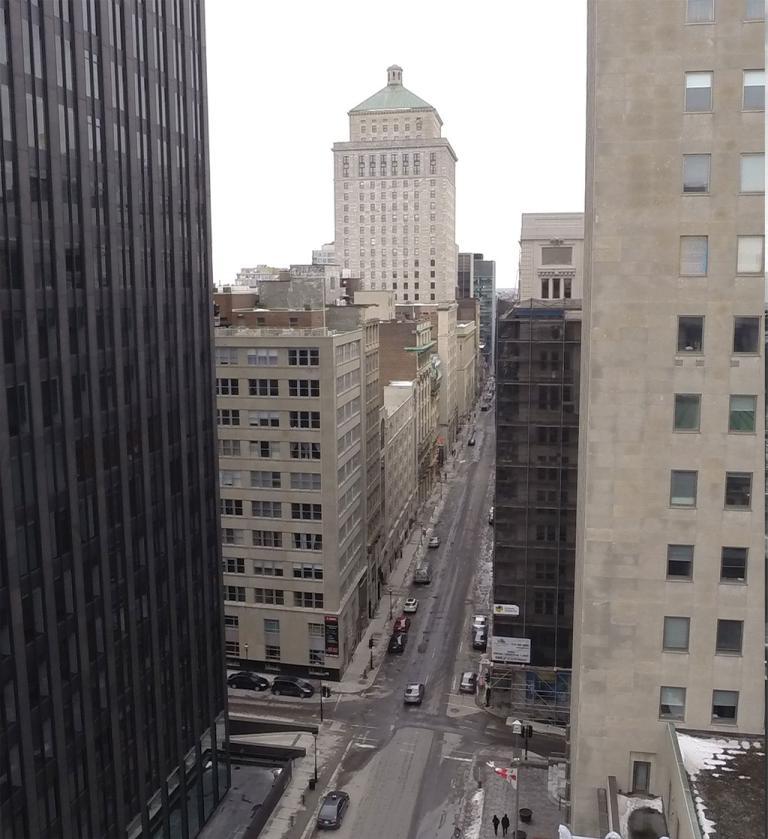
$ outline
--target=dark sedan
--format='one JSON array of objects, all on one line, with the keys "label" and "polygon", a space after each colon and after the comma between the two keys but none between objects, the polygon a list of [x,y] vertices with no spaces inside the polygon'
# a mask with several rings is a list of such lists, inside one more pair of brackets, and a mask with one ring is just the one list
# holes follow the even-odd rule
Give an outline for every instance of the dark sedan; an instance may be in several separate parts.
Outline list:
[{"label": "dark sedan", "polygon": [[320,829],[339,829],[349,805],[349,795],[343,791],[332,791],[326,795],[321,806],[317,819],[317,827]]},{"label": "dark sedan", "polygon": [[270,683],[268,679],[262,676],[246,671],[242,671],[228,676],[227,682],[228,686],[232,688],[262,691],[269,689]]}]

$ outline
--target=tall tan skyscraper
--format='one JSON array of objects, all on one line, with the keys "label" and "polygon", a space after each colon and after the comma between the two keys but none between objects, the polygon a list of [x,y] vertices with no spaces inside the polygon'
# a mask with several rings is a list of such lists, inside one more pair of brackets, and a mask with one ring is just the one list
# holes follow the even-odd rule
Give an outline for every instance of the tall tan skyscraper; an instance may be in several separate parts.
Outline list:
[{"label": "tall tan skyscraper", "polygon": [[455,240],[455,154],[448,140],[441,136],[442,121],[436,109],[402,85],[402,68],[394,65],[387,69],[387,85],[350,111],[350,140],[334,143],[335,246],[337,263],[363,279],[364,288],[394,290],[396,302],[439,302],[455,299],[458,251]]},{"label": "tall tan skyscraper", "polygon": [[764,62],[762,4],[740,0],[590,0],[583,365],[573,666],[574,675],[571,736],[573,825],[577,832],[597,835],[599,794],[613,776],[619,789],[656,794],[668,805],[669,774],[662,758],[670,723],[695,730],[756,733],[763,729],[764,463],[763,309],[764,295]]}]

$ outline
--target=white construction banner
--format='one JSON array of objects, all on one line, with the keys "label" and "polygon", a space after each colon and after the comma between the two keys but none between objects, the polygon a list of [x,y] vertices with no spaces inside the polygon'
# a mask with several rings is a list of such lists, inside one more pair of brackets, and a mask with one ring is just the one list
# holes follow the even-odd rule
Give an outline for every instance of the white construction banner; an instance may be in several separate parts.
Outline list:
[{"label": "white construction banner", "polygon": [[491,647],[491,659],[493,663],[521,663],[525,664],[530,663],[530,649],[531,641],[527,638],[519,638],[501,637],[493,636]]}]

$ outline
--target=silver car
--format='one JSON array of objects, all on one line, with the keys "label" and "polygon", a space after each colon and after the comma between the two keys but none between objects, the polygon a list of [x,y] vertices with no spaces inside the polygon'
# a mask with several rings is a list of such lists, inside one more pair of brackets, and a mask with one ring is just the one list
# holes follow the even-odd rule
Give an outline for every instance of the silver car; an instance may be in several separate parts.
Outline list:
[{"label": "silver car", "polygon": [[422,703],[425,693],[425,685],[422,683],[414,683],[406,686],[404,694],[404,704],[416,704],[420,705]]}]

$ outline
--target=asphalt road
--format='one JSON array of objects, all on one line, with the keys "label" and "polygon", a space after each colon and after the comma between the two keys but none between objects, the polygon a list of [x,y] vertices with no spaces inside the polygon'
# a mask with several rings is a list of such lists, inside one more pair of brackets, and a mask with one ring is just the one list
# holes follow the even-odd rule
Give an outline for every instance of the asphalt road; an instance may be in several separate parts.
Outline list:
[{"label": "asphalt road", "polygon": [[[326,705],[327,715],[347,736],[347,747],[328,788],[346,789],[352,799],[348,813],[337,837],[389,837],[393,839],[452,839],[463,830],[467,800],[477,788],[477,763],[493,759],[496,746],[513,744],[511,731],[504,723],[478,707],[473,696],[457,692],[461,672],[478,669],[481,654],[471,648],[470,626],[473,613],[488,614],[492,533],[487,520],[492,499],[495,450],[493,412],[477,412],[476,445],[459,451],[458,471],[445,490],[448,494],[435,532],[441,537],[441,547],[428,551],[432,566],[432,582],[425,586],[411,586],[411,594],[420,600],[418,612],[412,616],[407,645],[402,655],[388,655],[372,688],[363,695],[343,695]],[[404,687],[411,682],[424,682],[427,691],[421,707],[403,704]],[[542,754],[560,750],[560,743],[552,738],[534,737],[530,748]],[[293,701],[285,706],[299,719],[316,719],[317,708]],[[314,829],[314,813],[301,837],[323,835]],[[269,703],[269,697],[254,701]]]}]

